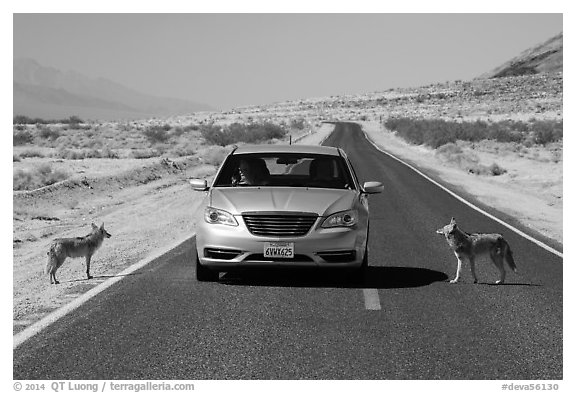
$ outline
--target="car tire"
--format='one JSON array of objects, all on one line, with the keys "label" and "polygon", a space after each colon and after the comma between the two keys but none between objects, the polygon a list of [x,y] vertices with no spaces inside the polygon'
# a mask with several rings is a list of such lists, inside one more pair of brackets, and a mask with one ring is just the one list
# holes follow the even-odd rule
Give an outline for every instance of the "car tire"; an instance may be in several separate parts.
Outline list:
[{"label": "car tire", "polygon": [[210,269],[201,265],[198,256],[196,258],[196,277],[197,281],[204,282],[210,282],[217,281],[219,277],[219,272]]}]

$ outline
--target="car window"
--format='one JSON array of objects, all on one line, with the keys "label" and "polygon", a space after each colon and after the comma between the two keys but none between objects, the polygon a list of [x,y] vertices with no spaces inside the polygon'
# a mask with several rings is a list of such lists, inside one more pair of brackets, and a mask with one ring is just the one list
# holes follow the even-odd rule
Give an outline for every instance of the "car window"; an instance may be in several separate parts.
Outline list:
[{"label": "car window", "polygon": [[228,157],[214,182],[214,187],[267,186],[317,188],[355,189],[352,176],[343,158],[339,156],[312,154],[278,153],[264,153],[260,154],[235,154]]}]

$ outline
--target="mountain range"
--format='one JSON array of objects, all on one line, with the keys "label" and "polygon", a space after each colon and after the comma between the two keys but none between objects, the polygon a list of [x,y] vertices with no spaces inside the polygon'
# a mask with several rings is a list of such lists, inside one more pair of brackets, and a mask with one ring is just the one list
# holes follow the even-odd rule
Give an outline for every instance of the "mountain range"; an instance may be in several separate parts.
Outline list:
[{"label": "mountain range", "polygon": [[530,48],[524,51],[519,55],[489,72],[480,76],[481,79],[512,76],[541,73],[547,72],[551,73],[563,71],[563,33],[560,33],[543,43]]},{"label": "mountain range", "polygon": [[62,71],[55,68],[43,66],[33,59],[21,58],[14,59],[13,72],[13,115],[22,115],[35,118],[54,119],[63,119],[74,115],[87,120],[115,120],[190,114],[194,112],[207,111],[214,111],[215,109],[205,104],[174,98],[158,97],[142,93],[105,78],[91,78],[75,71]]},{"label": "mountain range", "polygon": [[[74,71],[63,71],[50,67],[43,66],[33,59],[14,59],[13,80],[13,116],[22,115],[34,118],[55,119],[64,119],[74,115],[87,120],[115,120],[184,115],[196,112],[217,110],[208,105],[175,98],[156,97],[142,93],[105,78],[91,78]],[[549,72],[563,72],[563,32],[542,43],[530,48],[496,68],[478,77],[480,79],[506,77]]]}]

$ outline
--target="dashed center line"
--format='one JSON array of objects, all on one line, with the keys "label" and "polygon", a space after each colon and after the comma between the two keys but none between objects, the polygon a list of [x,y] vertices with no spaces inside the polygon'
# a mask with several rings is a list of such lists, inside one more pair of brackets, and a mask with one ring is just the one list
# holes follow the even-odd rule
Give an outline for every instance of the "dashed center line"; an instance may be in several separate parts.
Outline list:
[{"label": "dashed center line", "polygon": [[368,310],[381,310],[381,308],[379,296],[378,291],[377,289],[367,288],[368,289],[363,289],[365,308]]}]

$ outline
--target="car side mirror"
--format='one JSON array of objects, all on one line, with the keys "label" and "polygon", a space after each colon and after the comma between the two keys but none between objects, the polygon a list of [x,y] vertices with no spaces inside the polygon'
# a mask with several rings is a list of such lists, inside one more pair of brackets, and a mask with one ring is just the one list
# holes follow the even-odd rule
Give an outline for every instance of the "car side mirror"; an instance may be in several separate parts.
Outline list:
[{"label": "car side mirror", "polygon": [[204,179],[189,179],[189,182],[194,190],[197,191],[205,191],[209,189],[208,184],[206,180]]},{"label": "car side mirror", "polygon": [[368,194],[374,194],[383,192],[384,188],[384,187],[381,182],[370,181],[364,183],[363,188],[364,192]]}]

